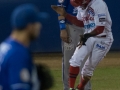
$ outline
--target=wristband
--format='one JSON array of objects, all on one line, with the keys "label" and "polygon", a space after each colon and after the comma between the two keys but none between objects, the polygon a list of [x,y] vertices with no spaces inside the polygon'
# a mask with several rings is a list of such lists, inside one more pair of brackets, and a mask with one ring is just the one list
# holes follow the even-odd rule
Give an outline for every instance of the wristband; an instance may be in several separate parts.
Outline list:
[{"label": "wristband", "polygon": [[61,30],[66,29],[66,27],[65,20],[63,19],[61,20],[59,20],[60,31]]}]

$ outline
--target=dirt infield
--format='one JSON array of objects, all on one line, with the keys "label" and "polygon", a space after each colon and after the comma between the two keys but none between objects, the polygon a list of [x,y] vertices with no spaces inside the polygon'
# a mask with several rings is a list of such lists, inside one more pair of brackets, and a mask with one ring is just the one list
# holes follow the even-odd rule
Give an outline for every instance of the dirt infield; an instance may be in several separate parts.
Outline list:
[{"label": "dirt infield", "polygon": [[[48,54],[36,54],[34,55],[34,59],[36,64],[40,63],[45,64],[51,68],[53,69],[57,69],[57,68],[61,67],[62,59],[62,54],[60,53],[50,53]],[[120,52],[109,52],[105,58],[100,62],[99,67],[103,67],[104,65],[104,67],[109,66],[120,66]]]}]

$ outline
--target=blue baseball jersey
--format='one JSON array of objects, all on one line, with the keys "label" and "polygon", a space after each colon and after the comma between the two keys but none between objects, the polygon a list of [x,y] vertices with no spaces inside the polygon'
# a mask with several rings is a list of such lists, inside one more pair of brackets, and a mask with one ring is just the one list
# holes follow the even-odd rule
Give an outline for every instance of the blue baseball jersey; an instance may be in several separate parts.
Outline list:
[{"label": "blue baseball jersey", "polygon": [[9,38],[6,40],[2,43],[1,42],[0,49],[0,90],[31,90],[32,86],[32,83],[31,78],[33,65],[31,55],[28,49],[29,48],[27,48],[18,42],[12,39],[13,38]]},{"label": "blue baseball jersey", "polygon": [[[76,16],[78,11],[77,8],[78,7],[73,7],[70,2],[70,0],[58,0],[57,6],[63,6],[65,8],[66,12],[74,16]],[[59,24],[61,31],[62,29],[66,29],[65,24],[67,23],[71,23],[69,21],[65,20],[61,20],[60,19]],[[62,2],[59,1],[64,1]]]}]

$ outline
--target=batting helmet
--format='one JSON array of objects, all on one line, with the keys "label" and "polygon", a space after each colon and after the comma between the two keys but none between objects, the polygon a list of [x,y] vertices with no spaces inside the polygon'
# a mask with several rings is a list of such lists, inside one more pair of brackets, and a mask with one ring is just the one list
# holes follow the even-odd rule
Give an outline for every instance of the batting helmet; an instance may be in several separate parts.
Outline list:
[{"label": "batting helmet", "polygon": [[85,4],[88,4],[90,0],[70,0],[71,5],[75,7],[81,6]]}]

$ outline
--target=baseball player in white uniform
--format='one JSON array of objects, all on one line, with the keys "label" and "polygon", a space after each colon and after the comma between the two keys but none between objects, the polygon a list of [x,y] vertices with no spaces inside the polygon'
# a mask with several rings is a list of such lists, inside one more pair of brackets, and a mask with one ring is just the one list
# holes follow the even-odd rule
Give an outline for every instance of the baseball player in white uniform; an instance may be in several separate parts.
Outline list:
[{"label": "baseball player in white uniform", "polygon": [[[64,90],[69,90],[69,69],[70,65],[69,61],[71,58],[74,52],[79,41],[79,37],[80,39],[79,35],[83,35],[84,33],[84,28],[80,26],[77,26],[71,23],[63,17],[62,18],[59,14],[58,16],[58,20],[60,29],[60,35],[62,42],[62,51],[63,55],[62,60],[62,75]],[[58,0],[57,6],[64,7],[65,11],[70,14],[74,16],[76,16],[78,11],[77,7],[72,6],[70,2],[70,0]],[[92,83],[88,82],[85,87],[85,90],[91,90],[91,84]],[[83,67],[84,63],[84,61],[82,65]],[[82,70],[82,67],[81,68]]]},{"label": "baseball player in white uniform", "polygon": [[[106,55],[110,48],[112,44],[113,40],[112,32],[111,31],[111,27],[112,23],[111,19],[106,3],[102,0],[71,0],[72,5],[79,6],[78,8],[78,12],[77,17],[71,16],[73,15],[67,14],[64,9],[65,8],[62,8],[55,6],[52,7],[55,11],[61,15],[62,15],[72,23],[79,22],[76,24],[83,24],[85,29],[85,31],[84,35],[81,36],[82,40],[81,38],[79,45],[76,49],[71,59],[70,60],[70,67],[69,74],[70,72],[69,81],[70,90],[80,90],[84,90],[84,87],[89,80],[90,80],[93,75],[93,72],[98,64]],[[81,78],[82,79],[80,83],[77,87],[78,88],[74,89],[74,87],[77,75],[78,75],[81,64],[82,63],[84,59],[88,54],[89,58],[87,59],[81,72],[82,75]]]}]

